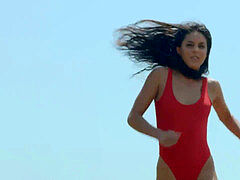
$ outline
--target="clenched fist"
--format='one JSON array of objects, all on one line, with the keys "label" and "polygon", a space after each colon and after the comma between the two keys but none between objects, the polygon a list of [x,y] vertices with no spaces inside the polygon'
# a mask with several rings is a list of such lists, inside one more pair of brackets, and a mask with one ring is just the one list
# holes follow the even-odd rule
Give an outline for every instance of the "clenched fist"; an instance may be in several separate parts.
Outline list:
[{"label": "clenched fist", "polygon": [[180,132],[176,132],[171,130],[165,131],[158,129],[160,130],[157,138],[162,146],[167,147],[169,147],[177,143],[178,139],[180,138],[181,134]]}]

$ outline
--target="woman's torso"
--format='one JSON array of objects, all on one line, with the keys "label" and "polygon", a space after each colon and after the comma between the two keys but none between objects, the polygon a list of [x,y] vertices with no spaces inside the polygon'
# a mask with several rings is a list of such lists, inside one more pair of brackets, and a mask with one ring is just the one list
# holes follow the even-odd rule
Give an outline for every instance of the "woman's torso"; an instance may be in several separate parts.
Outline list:
[{"label": "woman's torso", "polygon": [[[201,97],[201,93],[202,81],[193,81],[193,83],[184,83],[173,69],[172,74],[172,90],[176,100],[181,104],[186,105],[190,105],[194,104],[199,101]],[[217,179],[213,160],[212,156],[210,156],[199,175],[199,180],[202,179],[208,180],[213,179]],[[163,67],[159,68],[159,78],[158,93],[157,93],[155,98],[155,102],[159,101],[163,94],[167,80],[168,76],[168,68],[161,68]],[[156,174],[163,176],[161,179],[174,179],[173,175],[167,164],[164,161],[160,155],[159,158],[157,168],[158,173]],[[207,88],[209,98],[212,103],[214,95],[214,94],[211,82],[211,79],[208,79]],[[208,177],[213,177],[211,178],[206,178]]]}]

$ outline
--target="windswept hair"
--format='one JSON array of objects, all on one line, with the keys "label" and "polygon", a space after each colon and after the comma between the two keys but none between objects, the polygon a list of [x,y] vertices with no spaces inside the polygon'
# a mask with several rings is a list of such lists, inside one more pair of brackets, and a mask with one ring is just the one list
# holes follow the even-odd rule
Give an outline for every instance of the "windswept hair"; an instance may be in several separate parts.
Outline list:
[{"label": "windswept hair", "polygon": [[[208,74],[208,62],[212,41],[211,35],[209,31],[204,24],[193,22],[188,22],[180,24],[173,24],[167,23],[151,20],[142,20],[127,26],[128,27],[121,28],[115,31],[120,35],[117,39],[116,44],[116,48],[124,53],[124,55],[129,56],[132,61],[136,63],[141,63],[143,62],[148,64],[148,66],[142,70],[134,74],[133,76],[142,72],[146,70],[151,70],[157,66],[169,67],[176,70],[180,71],[184,75],[191,78],[196,79],[201,78],[202,74]],[[195,31],[202,33],[206,39],[207,43],[207,55],[205,60],[198,71],[191,69],[185,64],[180,56],[176,51],[176,47],[180,47],[186,35]],[[145,23],[152,24],[147,26],[140,26]]]}]

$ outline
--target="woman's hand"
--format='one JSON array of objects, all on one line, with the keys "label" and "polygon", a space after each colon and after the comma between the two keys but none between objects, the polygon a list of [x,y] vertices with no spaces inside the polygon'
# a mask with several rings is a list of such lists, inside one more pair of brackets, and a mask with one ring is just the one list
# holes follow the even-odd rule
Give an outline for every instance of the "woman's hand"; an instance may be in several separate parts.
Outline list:
[{"label": "woman's hand", "polygon": [[182,133],[173,131],[171,130],[165,131],[158,129],[160,130],[159,133],[158,137],[157,138],[162,146],[167,147],[169,147],[177,143],[177,142],[181,135],[181,134]]}]

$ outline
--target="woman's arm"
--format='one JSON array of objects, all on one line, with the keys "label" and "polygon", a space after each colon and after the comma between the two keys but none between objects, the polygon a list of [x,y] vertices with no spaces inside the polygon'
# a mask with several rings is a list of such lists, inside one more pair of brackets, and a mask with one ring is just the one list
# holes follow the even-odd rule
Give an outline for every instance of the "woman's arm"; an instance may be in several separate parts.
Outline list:
[{"label": "woman's arm", "polygon": [[140,132],[155,138],[159,140],[160,144],[166,147],[169,147],[177,143],[178,140],[181,134],[180,132],[175,132],[171,130],[165,131],[162,130],[158,128],[154,127],[150,124],[142,117],[144,113],[147,109],[151,103],[153,99],[157,96],[160,83],[160,79],[159,77],[164,73],[160,71],[164,71],[167,69],[161,68],[157,68],[152,71],[147,78],[143,87],[136,99],[130,113],[128,117],[128,123],[131,127],[139,132]]},{"label": "woman's arm", "polygon": [[230,112],[225,102],[222,91],[221,87],[218,81],[217,82],[216,80],[212,82],[213,87],[214,91],[213,106],[219,118],[228,129],[240,139],[240,125],[239,121],[235,118],[233,116]]},{"label": "woman's arm", "polygon": [[128,120],[128,124],[134,129],[140,132],[153,137],[157,138],[159,129],[156,128],[151,125],[142,117],[144,113],[147,109],[153,100],[156,96],[158,91],[159,79],[160,74],[161,76],[161,68],[156,68],[149,74],[140,92],[135,101],[130,113],[129,112]]}]

